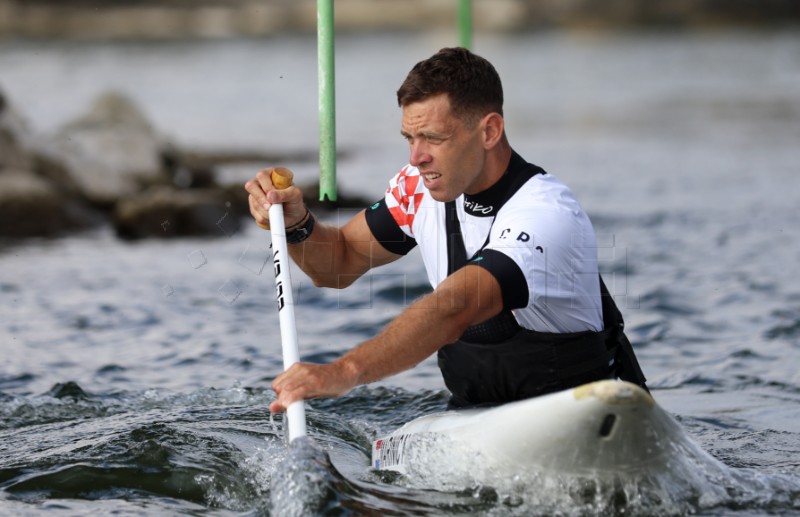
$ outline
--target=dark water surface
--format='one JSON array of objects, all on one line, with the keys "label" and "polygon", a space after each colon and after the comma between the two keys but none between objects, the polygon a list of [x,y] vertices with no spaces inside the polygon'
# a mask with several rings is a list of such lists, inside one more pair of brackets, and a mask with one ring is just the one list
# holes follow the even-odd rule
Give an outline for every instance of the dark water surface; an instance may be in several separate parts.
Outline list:
[{"label": "dark water surface", "polygon": [[[267,235],[248,224],[213,239],[120,242],[106,229],[61,239],[0,243],[0,515],[687,515],[800,515],[800,188],[800,32],[772,33],[545,35],[477,40],[476,49],[495,62],[506,84],[508,134],[517,151],[570,183],[597,227],[603,276],[618,299],[656,399],[681,423],[698,447],[682,482],[664,487],[647,480],[559,479],[551,477],[499,479],[490,486],[454,482],[442,464],[424,480],[380,475],[367,467],[371,439],[417,416],[441,410],[447,400],[434,360],[379,384],[360,388],[340,400],[309,402],[310,444],[291,450],[284,444],[282,419],[268,414],[269,382],[282,368]],[[315,41],[297,37],[259,41],[166,45],[0,44],[0,86],[39,131],[48,131],[81,112],[94,95],[110,87],[130,93],[168,135],[185,144],[304,149],[316,145]],[[406,157],[393,92],[412,63],[451,42],[445,35],[341,37],[337,42],[340,145],[352,152],[338,164],[341,188],[377,197]],[[419,257],[378,270],[343,292],[318,290],[294,270],[301,353],[306,360],[328,361],[374,333],[428,287]],[[309,164],[286,164],[308,179],[316,173]],[[227,178],[240,182],[254,170],[226,170]]]}]

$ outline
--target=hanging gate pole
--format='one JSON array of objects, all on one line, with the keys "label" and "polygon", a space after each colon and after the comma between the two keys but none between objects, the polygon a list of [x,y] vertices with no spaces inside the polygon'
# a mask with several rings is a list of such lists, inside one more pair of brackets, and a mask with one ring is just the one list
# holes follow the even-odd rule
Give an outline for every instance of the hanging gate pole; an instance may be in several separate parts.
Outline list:
[{"label": "hanging gate pole", "polygon": [[335,71],[334,48],[334,0],[318,0],[317,10],[318,56],[319,117],[320,139],[320,200],[324,201],[326,197],[333,202],[337,199],[336,182],[336,133],[335,110]]},{"label": "hanging gate pole", "polygon": [[458,16],[459,34],[460,46],[469,49],[472,47],[472,17],[471,0],[459,0],[458,9]]}]

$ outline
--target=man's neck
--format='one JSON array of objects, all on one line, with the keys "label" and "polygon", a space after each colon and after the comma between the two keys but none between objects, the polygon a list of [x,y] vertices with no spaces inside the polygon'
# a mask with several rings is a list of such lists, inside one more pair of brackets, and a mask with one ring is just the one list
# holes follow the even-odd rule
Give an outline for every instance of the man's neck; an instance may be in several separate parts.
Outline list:
[{"label": "man's neck", "polygon": [[497,183],[503,176],[508,168],[513,151],[504,135],[498,144],[488,152],[486,158],[486,162],[484,168],[484,176],[485,180],[480,191],[469,194],[474,195],[489,188]]}]

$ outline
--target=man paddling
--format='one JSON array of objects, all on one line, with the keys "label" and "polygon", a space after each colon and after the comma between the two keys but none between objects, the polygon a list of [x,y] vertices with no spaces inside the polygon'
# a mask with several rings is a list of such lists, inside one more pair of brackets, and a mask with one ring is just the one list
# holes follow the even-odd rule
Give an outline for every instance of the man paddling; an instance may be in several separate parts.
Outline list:
[{"label": "man paddling", "polygon": [[396,94],[402,111],[401,133],[409,144],[410,160],[390,181],[384,197],[341,227],[320,223],[307,208],[297,187],[275,190],[270,179],[271,168],[260,172],[246,184],[251,212],[257,224],[267,228],[270,204],[283,203],[290,253],[293,259],[318,287],[345,288],[372,268],[397,260],[418,245],[434,291],[414,302],[376,335],[329,364],[296,363],[272,382],[278,399],[269,405],[272,412],[280,412],[296,400],[343,395],[355,386],[370,383],[409,369],[436,352],[445,384],[451,392],[450,408],[501,404],[560,390],[596,380],[619,377],[644,386],[645,380],[622,330],[622,318],[598,275],[595,235],[590,221],[568,187],[542,169],[527,162],[511,148],[504,128],[502,84],[491,63],[463,48],[446,48],[414,66]]}]

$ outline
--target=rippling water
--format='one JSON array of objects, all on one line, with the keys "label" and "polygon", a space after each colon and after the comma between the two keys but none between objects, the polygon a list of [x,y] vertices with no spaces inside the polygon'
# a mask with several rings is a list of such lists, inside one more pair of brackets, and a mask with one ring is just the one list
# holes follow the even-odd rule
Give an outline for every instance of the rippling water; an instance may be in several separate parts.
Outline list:
[{"label": "rippling water", "polygon": [[[444,409],[446,398],[434,361],[338,400],[309,402],[310,443],[289,450],[284,443],[282,417],[268,415],[269,382],[282,368],[267,237],[249,224],[214,239],[120,242],[107,229],[56,240],[7,242],[0,244],[0,513],[12,515],[263,515],[655,515],[800,515],[800,212],[797,201],[800,146],[800,33],[703,33],[699,34],[533,35],[476,39],[476,49],[494,61],[505,81],[510,139],[520,153],[570,183],[597,226],[603,274],[618,299],[656,399],[674,416],[691,438],[684,450],[683,479],[660,485],[657,479],[500,478],[491,484],[453,483],[446,466],[431,470],[425,480],[380,474],[368,468],[369,441],[415,417]],[[83,110],[93,94],[116,87],[134,96],[166,134],[189,145],[313,147],[316,139],[315,42],[309,38],[289,37],[258,41],[156,45],[5,43],[0,46],[0,86],[39,131],[48,131]],[[376,197],[406,156],[392,93],[410,65],[450,42],[448,35],[341,37],[337,42],[340,145],[351,152],[339,165],[341,188]],[[374,333],[427,288],[420,260],[416,257],[382,268],[343,292],[317,290],[295,269],[301,354],[308,360],[327,361]],[[315,173],[309,164],[287,164],[309,179]],[[231,170],[226,176],[238,182],[253,171]]]}]

